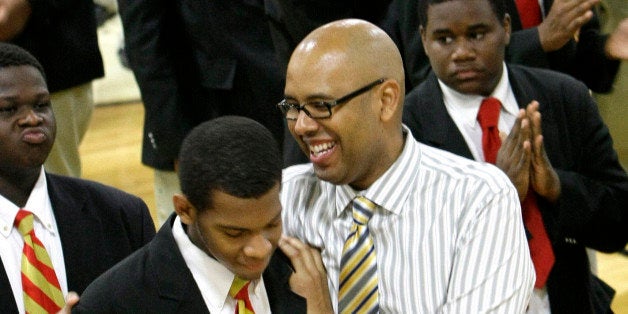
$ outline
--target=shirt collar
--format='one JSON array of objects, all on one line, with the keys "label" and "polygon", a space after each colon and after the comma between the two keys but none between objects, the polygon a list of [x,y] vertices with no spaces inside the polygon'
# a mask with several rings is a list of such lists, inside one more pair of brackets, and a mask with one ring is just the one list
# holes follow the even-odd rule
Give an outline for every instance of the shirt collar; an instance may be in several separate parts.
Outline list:
[{"label": "shirt collar", "polygon": [[[40,222],[43,227],[49,231],[52,235],[56,234],[55,222],[49,197],[44,169],[42,166],[41,169],[40,174],[30,194],[26,204],[23,208],[33,213],[36,220]],[[13,229],[13,225],[16,215],[20,208],[2,195],[0,195],[0,232],[4,237],[8,237]]]},{"label": "shirt collar", "polygon": [[[196,279],[198,278],[203,281],[208,289],[204,289],[201,293],[209,297],[205,300],[210,302],[212,307],[222,309],[225,305],[229,297],[229,291],[235,275],[223,265],[215,259],[206,254],[205,252],[192,243],[183,228],[180,217],[176,216],[172,229],[173,236],[182,255],[186,264]],[[250,282],[249,289],[250,293],[258,295],[259,284],[260,280],[255,280]]]},{"label": "shirt collar", "polygon": [[415,181],[418,176],[418,168],[420,155],[418,144],[410,134],[409,129],[403,124],[404,147],[401,153],[397,159],[385,173],[379,178],[366,190],[356,191],[348,185],[343,185],[335,187],[336,210],[339,217],[348,206],[352,199],[359,195],[363,196],[375,203],[378,207],[396,214],[400,214],[404,203],[407,199],[411,190],[404,187],[405,185]]},{"label": "shirt collar", "polygon": [[[447,102],[450,106],[454,107],[459,118],[464,124],[474,126],[477,122],[477,116],[480,105],[485,96],[461,93],[451,88],[445,84],[439,79],[438,82],[443,94],[443,100]],[[516,116],[519,110],[516,100],[512,99],[507,67],[505,63],[503,63],[503,69],[501,77],[496,87],[490,96],[498,99],[502,104],[502,109],[514,116]]]}]

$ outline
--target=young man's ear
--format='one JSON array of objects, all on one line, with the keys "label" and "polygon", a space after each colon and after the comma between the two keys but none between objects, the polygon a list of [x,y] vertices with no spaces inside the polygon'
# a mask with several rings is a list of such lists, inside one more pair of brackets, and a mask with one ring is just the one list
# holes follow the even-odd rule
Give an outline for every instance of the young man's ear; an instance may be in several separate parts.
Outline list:
[{"label": "young man's ear", "polygon": [[185,195],[177,193],[173,197],[173,201],[174,209],[176,213],[180,218],[182,223],[189,225],[193,224],[196,219],[196,213],[197,215],[196,209],[189,201]]}]

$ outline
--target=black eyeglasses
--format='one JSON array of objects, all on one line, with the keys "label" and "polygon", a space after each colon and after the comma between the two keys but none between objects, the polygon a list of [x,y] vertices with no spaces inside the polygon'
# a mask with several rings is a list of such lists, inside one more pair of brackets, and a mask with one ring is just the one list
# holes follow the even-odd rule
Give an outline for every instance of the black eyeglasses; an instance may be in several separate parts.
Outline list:
[{"label": "black eyeglasses", "polygon": [[331,108],[338,105],[345,103],[358,96],[366,92],[376,86],[382,83],[387,79],[381,78],[344,96],[332,101],[309,101],[302,104],[284,99],[280,102],[277,105],[287,120],[297,120],[300,111],[304,111],[309,118],[318,119],[330,118],[332,113]]}]

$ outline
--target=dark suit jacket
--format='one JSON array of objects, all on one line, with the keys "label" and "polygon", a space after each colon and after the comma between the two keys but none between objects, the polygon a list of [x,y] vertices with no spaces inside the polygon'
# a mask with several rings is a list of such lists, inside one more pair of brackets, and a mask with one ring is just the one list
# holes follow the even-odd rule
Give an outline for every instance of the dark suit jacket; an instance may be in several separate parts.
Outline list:
[{"label": "dark suit jacket", "polygon": [[[176,216],[174,213],[160,229],[153,241],[105,273],[86,289],[73,313],[209,313],[196,283],[183,258],[172,234],[172,226]],[[277,250],[263,276],[264,282],[267,291],[272,313],[305,313],[306,307],[305,300],[291,291],[288,282],[291,272],[285,256],[281,257]]]},{"label": "dark suit jacket", "polygon": [[[508,65],[509,79],[519,107],[523,108],[533,99],[540,103],[544,141],[547,154],[561,181],[561,197],[555,205],[540,200],[539,205],[554,251],[556,259],[547,284],[552,313],[597,313],[609,310],[612,295],[605,285],[591,274],[585,247],[605,252],[615,252],[623,249],[628,241],[628,177],[620,165],[608,130],[599,115],[596,104],[583,84],[565,75],[556,72],[513,65]],[[426,81],[408,94],[404,107],[403,120],[418,141],[469,158],[473,158],[459,130],[445,108],[441,91],[434,73],[430,73]]]},{"label": "dark suit jacket", "polygon": [[11,42],[24,48],[34,55],[43,66],[47,77],[47,84],[51,93],[89,82],[104,75],[103,63],[98,44],[95,10],[93,1],[73,0],[56,0],[54,1],[29,1],[32,9],[32,13],[22,33],[15,37]]},{"label": "dark suit jacket", "polygon": [[145,111],[142,163],[158,169],[172,170],[183,138],[194,127],[204,121],[224,115],[237,115],[249,117],[261,123],[270,130],[279,143],[283,142],[283,119],[276,105],[282,98],[284,73],[280,72],[276,59],[262,0],[232,0],[210,1],[186,0],[119,0],[119,9],[125,34],[126,52],[141,92]]},{"label": "dark suit jacket", "polygon": [[[94,279],[121,260],[150,241],[155,233],[155,228],[147,207],[141,199],[110,187],[84,180],[47,174],[47,184],[54,214],[57,224],[63,250],[68,288],[80,294]],[[0,271],[0,307],[3,313],[17,313],[17,309],[6,273]]]},{"label": "dark suit jacket", "polygon": [[[607,36],[600,33],[599,21],[596,16],[582,27],[578,43],[572,40],[556,52],[546,53],[542,50],[537,29],[533,28],[523,31],[514,0],[505,0],[506,10],[511,17],[512,25],[512,35],[506,53],[506,60],[511,63],[515,63],[535,67],[547,68],[569,74],[582,81],[591,89],[596,92],[603,93],[610,91],[620,65],[620,61],[607,59],[604,50]],[[393,0],[387,16],[382,25],[397,44],[404,60],[404,66],[406,70],[406,90],[409,91],[425,80],[430,70],[430,64],[422,45],[419,30],[419,2],[425,0]],[[548,12],[554,0],[544,0],[545,12]]]}]

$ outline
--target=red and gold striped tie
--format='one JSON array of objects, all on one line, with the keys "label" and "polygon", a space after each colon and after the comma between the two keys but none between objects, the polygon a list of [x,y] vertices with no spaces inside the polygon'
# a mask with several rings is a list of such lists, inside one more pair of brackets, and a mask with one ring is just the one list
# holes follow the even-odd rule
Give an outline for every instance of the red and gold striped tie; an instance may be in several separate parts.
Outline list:
[{"label": "red and gold striped tie", "polygon": [[34,217],[32,213],[24,209],[20,209],[16,217],[14,225],[23,237],[24,243],[21,265],[21,275],[25,308],[26,313],[56,313],[64,306],[64,300],[59,283],[50,258],[44,246],[39,239],[35,235],[33,223]]},{"label": "red and gold striped tie", "polygon": [[242,279],[236,276],[231,286],[229,291],[229,295],[237,301],[235,310],[235,314],[255,314],[251,302],[249,298],[248,288],[250,281]]}]

